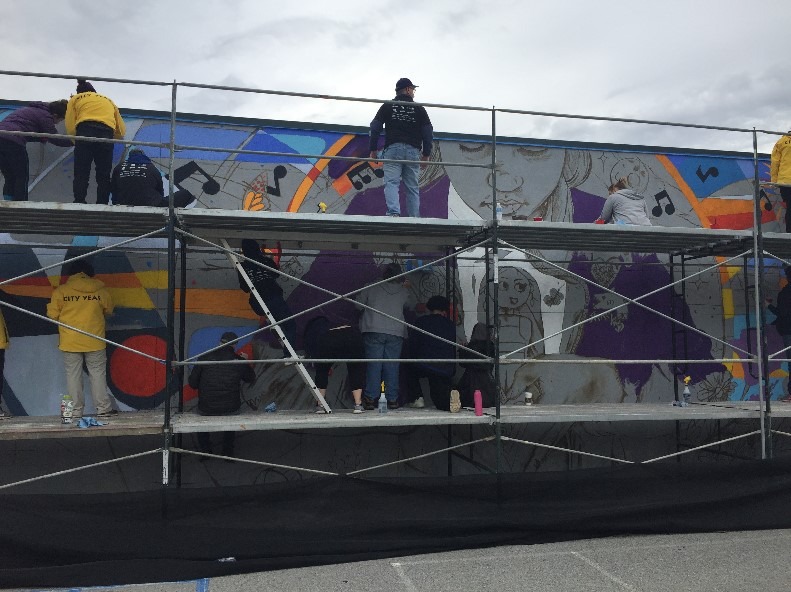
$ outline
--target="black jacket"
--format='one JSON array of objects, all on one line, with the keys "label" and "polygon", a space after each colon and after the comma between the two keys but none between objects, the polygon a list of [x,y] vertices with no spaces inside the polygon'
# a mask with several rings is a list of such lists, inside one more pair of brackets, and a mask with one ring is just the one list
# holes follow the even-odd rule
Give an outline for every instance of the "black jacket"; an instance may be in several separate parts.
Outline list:
[{"label": "black jacket", "polygon": [[[409,333],[409,351],[412,357],[419,359],[454,359],[456,355],[456,348],[454,344],[456,340],[456,328],[453,321],[442,315],[436,314],[428,314],[418,318],[415,322],[415,326],[431,334],[429,335],[411,329]],[[428,370],[438,375],[449,377],[455,373],[455,363],[437,362],[433,363],[416,363],[417,366]],[[437,336],[453,343],[445,343],[432,336]]]},{"label": "black jacket", "polygon": [[[240,386],[242,381],[252,383],[255,379],[255,374],[251,366],[247,364],[218,364],[214,365],[196,365],[189,376],[189,385],[198,390],[199,394],[198,408],[201,413],[209,415],[220,415],[237,412],[241,406]],[[227,346],[202,356],[200,361],[223,361],[244,359],[235,353],[232,346]]]},{"label": "black jacket", "polygon": [[131,157],[116,166],[113,171],[111,181],[112,201],[114,205],[141,206],[160,206],[164,198],[164,189],[162,177],[158,169],[145,157],[139,159]]},{"label": "black jacket", "polygon": [[[384,147],[397,143],[404,143],[415,147],[422,150],[423,155],[430,157],[433,139],[433,127],[425,108],[419,105],[403,105],[384,103],[379,109],[370,127],[370,135],[369,148],[371,152],[377,149],[379,136],[384,126],[386,135]],[[398,94],[393,101],[413,102],[412,98],[405,94]]]},{"label": "black jacket", "polygon": [[777,299],[777,304],[768,306],[769,310],[778,317],[773,323],[780,335],[791,335],[791,284],[787,284],[779,293]]}]

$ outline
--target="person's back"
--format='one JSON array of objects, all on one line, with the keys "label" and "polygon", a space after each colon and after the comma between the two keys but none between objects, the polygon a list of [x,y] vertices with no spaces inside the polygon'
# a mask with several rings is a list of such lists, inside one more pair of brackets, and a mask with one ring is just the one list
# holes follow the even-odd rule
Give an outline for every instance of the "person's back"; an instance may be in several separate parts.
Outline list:
[{"label": "person's back", "polygon": [[[445,316],[441,314],[432,313],[418,318],[413,325],[431,334],[429,335],[416,331],[411,331],[409,339],[410,345],[411,356],[418,359],[454,359],[456,355],[455,341],[456,337],[456,328],[453,322]],[[433,362],[435,363],[418,363],[417,366],[427,369],[439,375],[450,376],[454,375],[454,363]],[[451,344],[433,337],[434,336],[451,342]]]},{"label": "person's back", "polygon": [[[103,338],[105,334],[105,316],[113,312],[113,303],[103,282],[92,277],[83,272],[70,275],[66,283],[55,289],[47,309],[47,315],[51,318],[89,333]],[[81,352],[97,351],[106,347],[103,341],[59,325],[60,341],[60,349],[64,351]]]},{"label": "person's back", "polygon": [[[235,364],[220,363],[195,366],[189,377],[189,385],[198,390],[198,410],[205,415],[220,415],[233,413],[239,410],[241,406],[241,385],[242,381],[250,383],[255,380],[255,374],[252,368],[247,364]],[[228,345],[200,357],[199,361],[210,361],[225,362],[244,359],[234,352],[233,345]],[[235,338],[226,333],[222,339],[229,341]]]},{"label": "person's back", "polygon": [[403,310],[409,300],[409,290],[398,280],[394,282],[389,281],[363,290],[356,301],[376,310],[364,309],[360,323],[360,332],[365,333],[380,333],[402,337],[406,337],[406,327],[399,321],[389,318],[384,314],[403,320]]},{"label": "person's back", "polygon": [[608,188],[610,196],[606,199],[599,220],[616,224],[621,224],[651,226],[646,202],[644,197],[628,187],[626,179],[620,178]]},{"label": "person's back", "polygon": [[115,167],[112,174],[111,185],[112,201],[114,205],[143,206],[161,206],[164,198],[164,188],[161,174],[148,157],[140,150],[130,150],[129,157]]}]

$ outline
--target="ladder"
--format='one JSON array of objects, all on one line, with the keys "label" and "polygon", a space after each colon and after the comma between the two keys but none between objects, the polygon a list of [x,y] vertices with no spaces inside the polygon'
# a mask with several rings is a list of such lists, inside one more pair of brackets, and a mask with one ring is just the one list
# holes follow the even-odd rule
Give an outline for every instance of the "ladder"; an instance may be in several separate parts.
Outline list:
[{"label": "ladder", "polygon": [[284,333],[280,327],[253,284],[236,254],[231,250],[229,245],[225,239],[221,239],[222,245],[230,261],[242,276],[264,312],[270,324],[272,324],[275,332],[288,351],[298,372],[313,395],[318,405],[328,414],[332,412],[325,399],[321,394],[312,377],[308,372],[292,345],[286,338]]}]

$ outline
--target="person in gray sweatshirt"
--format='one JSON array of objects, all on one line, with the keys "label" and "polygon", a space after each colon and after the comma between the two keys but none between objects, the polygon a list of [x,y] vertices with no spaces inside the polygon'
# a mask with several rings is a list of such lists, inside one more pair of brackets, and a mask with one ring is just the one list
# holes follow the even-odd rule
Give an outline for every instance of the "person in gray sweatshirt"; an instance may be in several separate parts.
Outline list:
[{"label": "person in gray sweatshirt", "polygon": [[608,188],[610,194],[605,203],[599,219],[606,223],[651,226],[646,202],[643,196],[628,188],[626,179],[620,178]]},{"label": "person in gray sweatshirt", "polygon": [[[398,277],[402,272],[399,263],[390,263],[385,268],[382,278],[389,281],[364,289],[356,298],[357,302],[372,308],[364,308],[360,322],[360,330],[362,334],[366,358],[371,360],[382,359],[398,359],[401,354],[404,339],[407,335],[403,312],[407,306],[409,298],[408,284]],[[363,405],[366,410],[373,410],[380,395],[380,385],[384,381],[386,398],[390,409],[398,409],[399,375],[399,362],[368,361],[366,371],[366,377],[363,400]]]}]

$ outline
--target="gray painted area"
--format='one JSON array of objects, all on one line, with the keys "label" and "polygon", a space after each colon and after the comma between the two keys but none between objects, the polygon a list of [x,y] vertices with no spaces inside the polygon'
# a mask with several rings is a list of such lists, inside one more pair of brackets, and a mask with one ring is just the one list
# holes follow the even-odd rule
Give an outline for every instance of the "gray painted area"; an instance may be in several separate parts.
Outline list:
[{"label": "gray painted area", "polygon": [[241,590],[271,590],[281,592],[377,592],[382,590],[412,592],[496,591],[501,592],[710,592],[737,591],[786,592],[791,580],[791,530],[768,530],[764,531],[675,535],[635,536],[524,546],[511,546],[394,558],[382,560],[265,572],[187,582],[99,588],[123,592],[237,592]]}]

